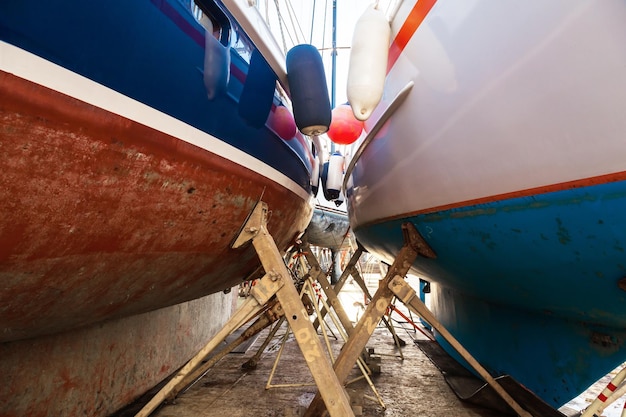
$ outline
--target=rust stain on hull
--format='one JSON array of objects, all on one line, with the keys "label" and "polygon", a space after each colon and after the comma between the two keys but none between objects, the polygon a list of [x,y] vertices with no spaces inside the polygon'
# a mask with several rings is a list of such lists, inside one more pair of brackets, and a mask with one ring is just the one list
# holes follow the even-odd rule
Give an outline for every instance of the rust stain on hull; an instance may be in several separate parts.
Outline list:
[{"label": "rust stain on hull", "polygon": [[0,385],[0,417],[21,416],[43,417],[48,416],[107,416],[131,402],[179,368],[219,330],[228,317],[232,306],[232,293],[228,295],[218,293],[206,297],[147,313],[101,323],[64,333],[0,344],[0,370],[5,382]]},{"label": "rust stain on hull", "polygon": [[269,227],[280,247],[286,247],[297,233],[305,228],[312,211],[309,203],[257,173],[171,136],[5,73],[0,73],[0,153],[0,208],[0,342],[22,339],[139,313],[197,298],[235,285],[256,268],[258,262],[252,249],[234,250],[228,246],[261,194],[274,212]]}]

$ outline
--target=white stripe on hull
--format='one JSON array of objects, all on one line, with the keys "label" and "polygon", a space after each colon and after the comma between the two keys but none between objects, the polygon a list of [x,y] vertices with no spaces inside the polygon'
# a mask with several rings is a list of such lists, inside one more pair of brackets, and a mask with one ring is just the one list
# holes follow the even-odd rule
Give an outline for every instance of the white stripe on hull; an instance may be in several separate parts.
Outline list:
[{"label": "white stripe on hull", "polygon": [[254,171],[290,190],[304,200],[310,200],[309,194],[290,178],[263,162],[216,138],[179,120],[73,72],[5,42],[0,41],[0,70],[4,71],[59,92],[126,118],[140,123],[206,150]]}]

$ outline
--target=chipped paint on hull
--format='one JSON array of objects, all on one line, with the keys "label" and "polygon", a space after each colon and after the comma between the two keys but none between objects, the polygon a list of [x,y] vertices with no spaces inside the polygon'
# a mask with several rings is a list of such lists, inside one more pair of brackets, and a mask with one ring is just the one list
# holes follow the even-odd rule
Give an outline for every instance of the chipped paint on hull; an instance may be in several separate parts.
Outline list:
[{"label": "chipped paint on hull", "polygon": [[[220,292],[238,284],[260,265],[252,247],[229,248],[252,207],[262,198],[273,212],[267,226],[282,250],[307,226],[312,214],[310,175],[312,158],[310,145],[301,134],[284,141],[266,125],[251,121],[268,119],[274,110],[241,99],[243,91],[258,87],[257,72],[249,65],[255,46],[219,2],[202,2],[222,25],[220,44],[228,54],[229,67],[205,67],[205,29],[190,11],[191,2],[175,0],[96,3],[54,0],[29,4],[18,1],[0,2],[0,311],[0,372],[8,382],[0,388],[0,416],[106,416],[127,404],[183,365],[231,315],[233,295]],[[226,88],[208,99],[203,70],[229,71],[231,76]],[[282,104],[282,97],[272,87],[267,93],[274,107]],[[264,77],[263,82],[274,87],[275,81]]]},{"label": "chipped paint on hull", "polygon": [[310,202],[259,174],[179,139],[6,73],[0,73],[0,150],[1,154],[0,199],[3,203],[0,219],[0,278],[3,290],[0,294],[0,341],[18,340],[148,311],[200,297],[235,285],[256,268],[258,262],[252,249],[234,250],[229,246],[251,209],[262,196],[273,212],[268,227],[283,249],[297,233],[303,231],[312,213]]},{"label": "chipped paint on hull", "polygon": [[493,375],[509,374],[549,403],[559,407],[626,360],[626,319],[623,313],[626,294],[619,284],[624,275],[624,244],[626,237],[626,181],[593,186],[481,204],[406,217],[360,227],[355,232],[362,244],[372,253],[390,263],[403,243],[400,225],[407,220],[413,223],[437,255],[436,259],[417,258],[411,272],[433,283],[431,307],[438,318]]},{"label": "chipped paint on hull", "polygon": [[307,229],[308,242],[312,245],[336,250],[348,248],[354,243],[354,239],[349,228],[349,221],[346,212],[328,207],[320,206],[316,206],[310,223]]}]

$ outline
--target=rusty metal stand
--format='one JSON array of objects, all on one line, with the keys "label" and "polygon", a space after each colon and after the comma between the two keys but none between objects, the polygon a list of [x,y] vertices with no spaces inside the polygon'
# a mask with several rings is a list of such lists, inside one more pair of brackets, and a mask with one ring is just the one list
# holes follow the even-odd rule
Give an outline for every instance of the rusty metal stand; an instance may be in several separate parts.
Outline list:
[{"label": "rusty metal stand", "polygon": [[181,391],[185,390],[192,386],[195,382],[205,375],[215,364],[242,343],[259,333],[277,320],[280,324],[284,320],[284,316],[279,304],[274,301],[264,314],[263,314],[238,337],[204,363],[199,364],[197,368],[184,377],[171,391],[167,396],[165,401],[173,402]]},{"label": "rusty metal stand", "polygon": [[[300,246],[302,253],[305,254],[307,261],[311,267],[311,276],[320,283],[329,301],[330,307],[334,309],[349,336],[352,334],[354,327],[338,299],[338,295],[350,275],[364,293],[368,300],[373,299],[366,285],[364,280],[356,267],[358,261],[363,252],[363,248],[359,246],[351,258],[335,286],[331,286],[318,261],[310,249],[308,242],[304,241]],[[391,321],[391,313],[388,318],[382,317],[384,323],[391,333],[395,344],[399,350],[399,358],[404,359],[401,347],[403,342],[397,335]],[[324,318],[327,313],[326,307],[324,306],[319,317],[314,322],[314,327],[317,328],[319,324],[319,320]]]},{"label": "rusty metal stand", "polygon": [[[300,251],[305,257],[310,267],[309,272],[313,280],[319,282],[325,295],[326,295],[329,305],[335,312],[344,329],[348,335],[352,334],[354,329],[353,325],[337,296],[338,292],[336,289],[337,283],[334,288],[330,283],[326,275],[319,264],[318,260],[312,252],[307,241],[305,239],[300,246]],[[319,322],[323,320],[328,311],[325,306],[321,310],[317,318],[314,322],[314,327],[317,328]],[[359,261],[357,257],[355,261]]]},{"label": "rusty metal stand", "polygon": [[203,359],[229,335],[257,314],[264,310],[275,295],[279,303],[275,306],[278,313],[285,316],[293,332],[318,388],[319,395],[332,417],[354,417],[348,395],[336,375],[329,360],[324,355],[321,343],[296,290],[288,270],[273,239],[266,228],[268,209],[266,204],[260,201],[254,209],[232,247],[237,248],[251,241],[265,271],[265,275],[251,291],[251,295],[212,340],[193,357],[144,407],[136,416],[145,417],[151,413],[196,369]]},{"label": "rusty metal stand", "polygon": [[285,320],[283,315],[277,322],[271,330],[265,340],[261,345],[257,351],[254,356],[244,363],[241,367],[245,370],[255,370],[262,354],[265,350],[270,342],[274,337],[279,328],[280,328]]},{"label": "rusty metal stand", "polygon": [[[363,252],[363,248],[359,246],[352,256],[341,275],[333,287],[334,292],[337,294],[340,292],[344,285],[347,281],[348,277],[358,272],[356,268],[356,265],[360,258]],[[325,315],[326,313],[324,308],[321,314]],[[319,271],[322,271],[321,266],[320,268],[318,264]]]},{"label": "rusty metal stand", "polygon": [[[402,345],[403,341],[398,337],[392,322],[391,317],[392,310],[393,309],[389,308],[387,314],[382,316],[381,319],[385,325],[392,335],[395,345],[398,349],[399,353],[399,357],[402,361],[404,358],[402,351]],[[372,298],[373,298],[366,285],[365,281],[357,269],[354,266],[351,274],[354,280],[359,286],[367,298],[371,302]],[[390,302],[390,307],[393,306],[393,298],[391,304]]]}]

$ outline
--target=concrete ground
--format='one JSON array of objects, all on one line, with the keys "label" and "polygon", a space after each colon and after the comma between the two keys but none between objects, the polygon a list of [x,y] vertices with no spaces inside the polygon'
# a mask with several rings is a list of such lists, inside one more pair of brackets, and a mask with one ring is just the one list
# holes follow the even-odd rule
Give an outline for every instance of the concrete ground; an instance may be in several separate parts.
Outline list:
[{"label": "concrete ground", "polygon": [[[450,417],[502,417],[502,413],[465,403],[458,399],[449,387],[440,371],[420,349],[413,340],[428,340],[397,315],[394,328],[406,344],[401,351],[395,346],[392,335],[386,327],[378,326],[367,348],[374,348],[374,358],[380,358],[381,373],[372,377],[374,385],[380,396],[383,404],[377,401],[371,388],[363,379],[347,386],[357,415],[366,416],[404,417],[409,416]],[[266,388],[286,330],[285,324],[265,349],[255,370],[243,370],[241,365],[256,353],[269,332],[265,329],[245,353],[230,353],[190,388],[179,396],[175,403],[161,406],[154,415],[158,417],[216,416],[233,417],[256,416],[261,417],[300,416],[317,392],[315,385]],[[313,380],[294,338],[290,334],[278,361],[270,385],[295,384],[311,384]],[[353,283],[348,283],[340,295],[350,318],[356,322],[364,307],[364,296]],[[329,334],[331,349],[336,357],[343,342]],[[375,277],[366,280],[373,287],[377,286]],[[356,367],[351,377],[360,376]],[[327,320],[331,329],[332,322]]]},{"label": "concrete ground", "polygon": [[[177,397],[175,403],[161,405],[153,415],[159,417],[200,417],[205,416],[244,417],[299,417],[308,406],[317,391],[293,334],[287,336],[283,352],[279,353],[287,327],[283,325],[262,352],[258,366],[253,370],[244,370],[241,365],[253,357],[267,337],[269,330],[265,330],[245,349],[228,354],[193,385]],[[394,314],[394,329],[407,344],[400,350],[396,347],[390,331],[381,324],[375,331],[367,346],[373,350],[373,357],[379,360],[381,372],[372,376],[373,383],[382,400],[377,400],[373,391],[363,379],[347,386],[357,416],[377,416],[396,417],[417,416],[440,417],[487,417],[504,416],[503,412],[462,401],[453,393],[440,369],[428,358],[433,356],[433,345],[426,336],[413,328],[406,319]],[[353,281],[349,281],[339,295],[349,317],[356,324],[366,305],[364,294]],[[598,394],[613,377],[617,370],[560,410],[568,416],[578,415]],[[153,391],[114,417],[132,417],[157,392]],[[372,293],[376,290],[380,274],[366,274],[364,278]],[[611,406],[602,414],[606,417],[619,417],[623,401]],[[330,334],[328,338],[335,358],[338,354],[343,342]],[[416,319],[400,303],[397,308],[412,320]],[[418,284],[418,279],[409,276],[407,280],[415,289]],[[355,368],[350,378],[360,376],[359,371]],[[273,366],[277,366],[274,375],[270,378]],[[326,320],[329,327],[333,328],[332,321]],[[285,387],[283,385],[310,384]],[[448,379],[454,375],[447,371]]]},{"label": "concrete ground", "polygon": [[[178,397],[175,404],[162,406],[155,415],[159,417],[214,416],[234,417],[261,416],[267,417],[298,416],[308,405],[317,391],[315,386],[265,388],[281,342],[280,334],[285,334],[282,328],[278,336],[270,343],[256,369],[252,371],[243,371],[240,366],[256,352],[256,348],[261,344],[267,332],[262,333],[255,343],[245,354],[231,352],[192,387]],[[374,394],[363,380],[348,386],[354,392],[355,403],[362,407],[362,416],[406,417],[410,416],[451,417],[487,417],[498,416],[502,414],[462,403],[449,388],[440,372],[411,340],[405,331],[401,337],[408,343],[402,350],[404,359],[398,358],[399,352],[394,346],[392,336],[386,328],[378,328],[368,346],[374,348],[375,355],[381,355],[381,373],[372,379],[386,407],[373,400]],[[271,382],[272,385],[310,383],[312,379],[295,340],[291,335],[286,343]]]}]

